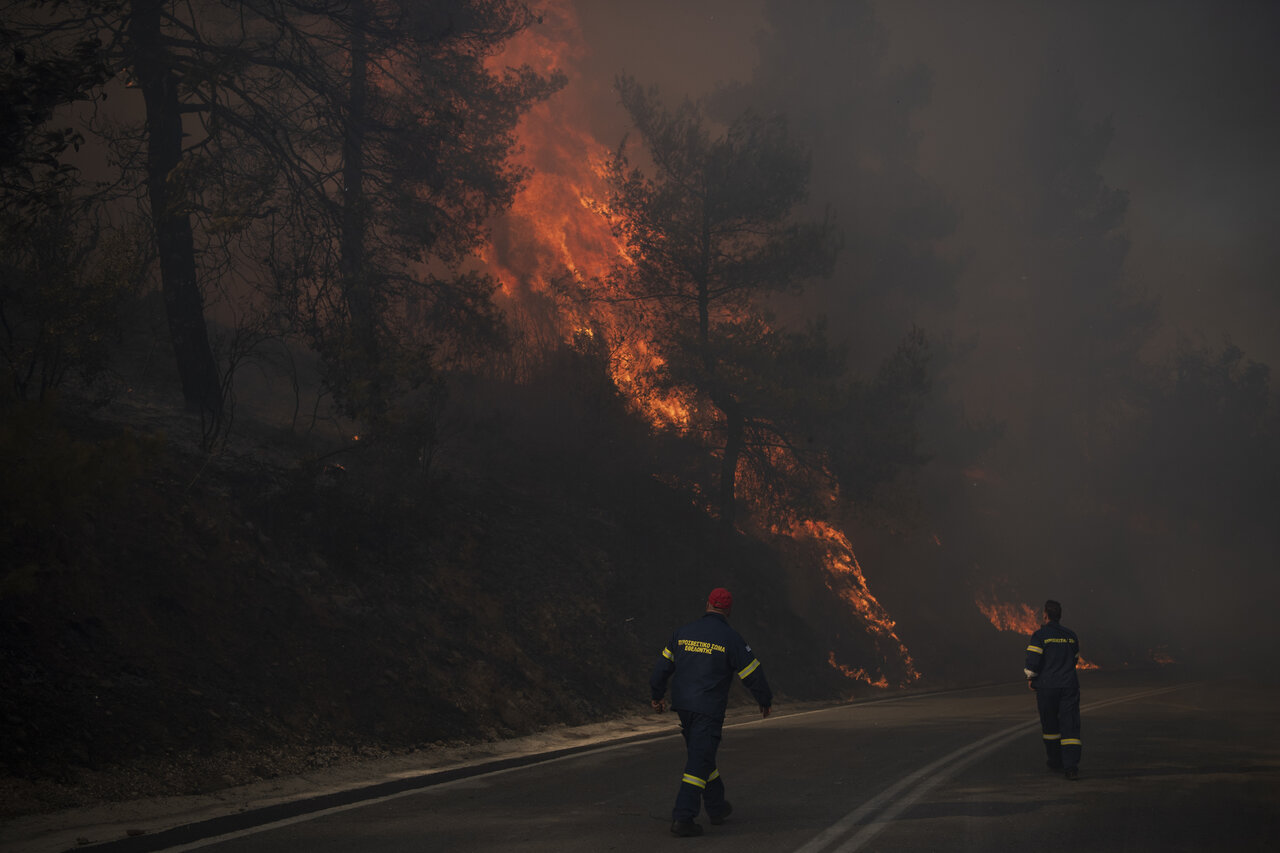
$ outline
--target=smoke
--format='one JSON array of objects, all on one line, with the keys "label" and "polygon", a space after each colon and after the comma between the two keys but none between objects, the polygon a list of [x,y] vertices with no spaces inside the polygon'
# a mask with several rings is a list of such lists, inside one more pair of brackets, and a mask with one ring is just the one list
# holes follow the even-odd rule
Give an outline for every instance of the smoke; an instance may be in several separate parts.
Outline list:
[{"label": "smoke", "polygon": [[[1202,350],[1209,367],[1228,336],[1254,363],[1280,364],[1280,254],[1270,225],[1280,219],[1280,116],[1273,104],[1280,62],[1270,43],[1280,24],[1277,4],[1192,0],[1078,3],[784,2],[718,0],[617,4],[572,2],[583,39],[577,80],[593,138],[614,145],[628,130],[609,83],[624,71],[669,99],[702,98],[725,116],[744,106],[784,114],[813,151],[812,207],[832,210],[847,239],[839,271],[793,308],[797,315],[823,314],[865,372],[916,322],[942,344],[934,414],[949,412],[950,422],[925,426],[937,459],[917,483],[925,522],[904,534],[868,524],[851,544],[908,646],[927,620],[950,618],[910,587],[945,590],[954,609],[982,619],[976,601],[1000,577],[1012,607],[1059,599],[1101,666],[1138,665],[1160,655],[1233,659],[1260,634],[1267,603],[1276,597],[1277,534],[1258,512],[1276,506],[1277,432],[1274,388],[1254,396],[1272,409],[1247,423],[1229,414],[1233,385],[1205,406],[1219,413],[1193,435],[1183,413],[1197,410],[1174,365],[1179,338]],[[956,425],[985,419],[1003,428],[963,436]],[[1237,481],[1253,464],[1264,485],[1246,490]],[[1211,448],[1225,450],[1219,466],[1191,464]],[[999,435],[985,447],[974,435]]]}]

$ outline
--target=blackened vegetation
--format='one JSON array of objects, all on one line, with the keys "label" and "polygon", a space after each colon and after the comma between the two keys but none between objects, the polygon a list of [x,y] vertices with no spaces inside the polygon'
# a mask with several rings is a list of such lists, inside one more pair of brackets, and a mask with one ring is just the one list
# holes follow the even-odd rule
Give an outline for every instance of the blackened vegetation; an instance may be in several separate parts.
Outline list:
[{"label": "blackened vegetation", "polygon": [[[1111,125],[1091,121],[1064,81],[1048,78],[1029,112],[1009,230],[1017,316],[1003,364],[977,384],[1008,383],[1009,422],[972,422],[961,396],[966,345],[949,340],[945,307],[961,269],[935,249],[955,228],[949,201],[917,174],[912,115],[929,95],[925,71],[879,76],[885,44],[864,3],[814,3],[831,14],[795,16],[783,2],[766,3],[777,34],[820,35],[830,51],[767,44],[758,80],[708,103],[673,106],[625,78],[618,90],[652,161],[612,161],[618,234],[634,252],[626,301],[658,320],[665,365],[655,388],[688,392],[693,430],[658,430],[619,395],[606,336],[549,325],[540,347],[526,347],[493,298],[498,282],[474,263],[491,217],[508,206],[524,175],[509,159],[521,114],[558,91],[563,78],[520,68],[493,75],[490,60],[536,20],[515,0],[353,3],[41,2],[2,0],[0,88],[16,96],[0,116],[0,364],[0,801],[10,814],[100,798],[208,790],[374,751],[507,735],[645,709],[645,673],[670,628],[698,611],[709,587],[727,584],[739,598],[735,623],[759,651],[782,702],[869,690],[839,675],[827,660],[898,683],[905,663],[827,588],[821,547],[776,532],[817,520],[844,531],[926,683],[1004,678],[1020,659],[1019,637],[999,634],[973,606],[975,593],[1010,575],[1023,601],[1062,597],[1091,657],[1107,667],[1193,653],[1257,671],[1246,651],[1266,649],[1280,502],[1280,411],[1267,368],[1233,346],[1185,346],[1148,362],[1155,305],[1124,279],[1126,197],[1100,178]],[[827,286],[845,307],[830,326],[797,322],[799,280],[832,269],[827,190],[843,210],[844,251]],[[114,172],[91,178],[68,164],[80,137],[61,120],[82,107]],[[942,333],[908,330],[921,302],[933,303]],[[841,133],[820,132],[831,114],[848,118]],[[826,58],[832,68],[792,69],[791,62]],[[830,81],[853,81],[835,109]]]},{"label": "blackened vegetation", "polygon": [[[491,71],[487,62],[537,19],[517,0],[450,0],[444,3],[314,3],[283,0],[230,5],[146,0],[125,3],[5,1],[0,88],[35,93],[0,113],[0,143],[20,168],[5,167],[2,263],[26,274],[33,268],[8,214],[38,200],[53,212],[73,211],[88,243],[128,227],[145,233],[145,249],[128,275],[162,292],[171,365],[179,372],[185,408],[200,417],[206,448],[224,441],[232,425],[236,367],[283,342],[304,344],[321,356],[324,387],[347,412],[375,420],[393,418],[385,398],[430,384],[438,363],[478,340],[492,346],[502,333],[490,297],[497,283],[463,264],[484,241],[486,221],[509,204],[524,175],[507,161],[521,114],[559,89],[564,79],[523,66]],[[34,338],[60,328],[61,316],[37,316],[29,328],[3,327],[21,353]],[[91,175],[59,159],[69,145],[91,140],[99,161]],[[26,309],[25,292],[0,294],[0,309]],[[105,245],[80,260],[90,270],[111,260]],[[56,85],[25,87],[41,68]],[[83,137],[61,131],[55,121],[85,127]],[[40,370],[64,351],[36,358]]]},{"label": "blackened vegetation", "polygon": [[57,417],[46,406],[11,409],[0,442],[0,461],[17,476],[5,479],[0,655],[0,762],[8,814],[52,808],[91,799],[209,790],[369,753],[449,741],[490,739],[643,711],[647,670],[671,626],[697,612],[710,585],[729,583],[743,601],[739,626],[775,670],[781,695],[791,699],[844,696],[854,689],[826,665],[828,639],[792,613],[780,554],[766,544],[726,532],[686,494],[651,476],[652,455],[664,451],[620,404],[587,405],[575,391],[586,379],[568,355],[566,364],[524,389],[476,382],[447,417],[455,419],[428,479],[405,467],[401,447],[315,442],[245,422],[247,453],[210,458],[198,452],[198,436],[174,413],[145,434],[85,416],[68,400]]}]

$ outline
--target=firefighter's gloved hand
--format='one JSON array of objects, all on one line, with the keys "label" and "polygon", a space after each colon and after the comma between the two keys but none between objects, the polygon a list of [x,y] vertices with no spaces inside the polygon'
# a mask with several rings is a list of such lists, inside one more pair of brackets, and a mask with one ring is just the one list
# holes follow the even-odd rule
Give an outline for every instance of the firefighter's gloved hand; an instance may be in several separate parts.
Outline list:
[{"label": "firefighter's gloved hand", "polygon": [[665,712],[666,708],[665,700],[661,699],[654,700],[651,700],[652,709],[657,713],[661,713]]},{"label": "firefighter's gloved hand", "polygon": [[770,715],[771,707],[766,705],[761,705],[760,708],[762,718],[766,718]]}]

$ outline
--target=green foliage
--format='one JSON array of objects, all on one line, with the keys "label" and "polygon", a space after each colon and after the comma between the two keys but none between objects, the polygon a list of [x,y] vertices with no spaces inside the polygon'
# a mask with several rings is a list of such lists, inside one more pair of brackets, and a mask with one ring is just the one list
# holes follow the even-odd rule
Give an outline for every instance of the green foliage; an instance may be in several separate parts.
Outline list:
[{"label": "green foliage", "polygon": [[1168,382],[1153,401],[1144,433],[1136,439],[1134,452],[1141,461],[1150,495],[1174,515],[1232,526],[1233,519],[1252,518],[1271,525],[1280,506],[1280,404],[1270,387],[1270,367],[1246,358],[1243,350],[1228,342],[1219,350],[1192,346],[1183,341],[1175,353]]},{"label": "green foliage", "polygon": [[830,440],[832,467],[841,485],[841,496],[858,504],[873,500],[878,487],[890,482],[902,472],[919,467],[929,459],[920,452],[918,423],[930,386],[930,345],[922,330],[913,329],[894,353],[885,359],[875,377],[870,382],[853,382],[845,388],[838,405],[836,433]]},{"label": "green foliage", "polygon": [[[676,348],[660,372],[659,387],[679,387],[690,382],[733,400],[741,417],[743,470],[739,472],[756,512],[767,514],[772,522],[797,514],[820,517],[825,511],[822,504],[832,485],[827,463],[832,431],[826,426],[840,416],[837,403],[847,370],[843,351],[829,345],[825,324],[816,321],[800,331],[773,328],[767,315],[717,323],[713,330],[716,371],[708,374],[694,341]],[[718,431],[709,413],[699,413],[694,422]]]},{"label": "green foliage", "polygon": [[0,464],[6,472],[0,492],[0,550],[4,555],[5,574],[31,564],[45,565],[56,558],[56,546],[95,507],[119,500],[131,482],[148,472],[158,457],[163,439],[127,433],[97,441],[80,441],[58,423],[52,403],[19,403],[6,408],[0,418]]},{"label": "green foliage", "polygon": [[672,111],[628,77],[618,81],[622,99],[645,146],[649,167],[634,166],[624,145],[610,161],[610,211],[629,258],[614,274],[614,285],[649,308],[665,350],[659,383],[695,401],[691,429],[720,453],[720,511],[731,518],[736,477],[746,483],[756,511],[776,516],[794,513],[822,516],[825,496],[835,491],[854,502],[870,502],[880,486],[927,460],[919,449],[918,426],[930,384],[930,348],[922,331],[914,330],[869,383],[848,379],[845,352],[829,344],[824,323],[815,323],[800,332],[779,328],[764,303],[767,296],[794,290],[831,271],[837,249],[829,221],[807,222],[795,214],[808,193],[808,157],[789,135],[783,118],[744,111],[717,137],[705,122],[700,105],[687,101]]},{"label": "green foliage", "polygon": [[1100,452],[1108,434],[1122,418],[1146,372],[1140,354],[1154,327],[1157,304],[1125,277],[1124,266],[1130,243],[1124,229],[1128,194],[1105,183],[1102,165],[1113,134],[1109,121],[1089,120],[1068,74],[1056,71],[1046,74],[1027,111],[1023,140],[1024,164],[1010,164],[1018,175],[1025,233],[1014,240],[1025,255],[1020,261],[1029,272],[1018,298],[1028,299],[1022,358],[1027,364],[1024,408],[1032,414],[1029,429],[1038,448],[1032,459],[1042,469],[1060,465],[1067,479],[1083,474]]},{"label": "green foliage", "polygon": [[673,323],[691,323],[705,340],[710,321],[759,309],[754,303],[768,293],[798,290],[805,281],[830,272],[836,248],[828,222],[806,222],[793,217],[795,207],[808,196],[808,155],[789,137],[785,120],[744,111],[721,135],[712,136],[700,105],[686,100],[675,111],[663,107],[655,90],[645,90],[632,78],[622,77],[616,84],[653,168],[646,170],[633,163],[624,143],[608,162],[609,204],[616,233],[623,241],[630,263],[615,275],[626,291],[654,303]]},{"label": "green foliage", "polygon": [[832,327],[846,334],[852,361],[859,370],[871,370],[918,314],[922,303],[952,300],[960,260],[939,249],[942,241],[954,232],[958,218],[940,187],[921,173],[917,113],[930,103],[932,73],[922,65],[904,66],[890,55],[891,40],[873,0],[766,0],[761,5],[766,24],[757,43],[760,57],[750,80],[730,83],[710,97],[710,115],[726,122],[749,107],[766,114],[784,113],[794,134],[812,152],[813,174],[822,176],[821,197],[808,206],[816,214],[829,205],[838,214],[844,246],[829,285],[816,288]]},{"label": "green foliage", "polygon": [[[721,455],[718,502],[723,520],[732,522],[741,460],[758,463],[747,475],[758,483],[757,493],[778,483],[768,472],[793,443],[784,418],[796,395],[816,390],[808,375],[797,384],[787,382],[787,364],[801,364],[816,351],[800,338],[773,329],[764,302],[769,295],[798,290],[809,280],[830,273],[836,250],[829,223],[800,220],[793,212],[807,195],[809,162],[806,153],[790,139],[784,119],[744,112],[717,136],[708,128],[701,106],[688,100],[672,111],[661,104],[656,91],[643,89],[634,79],[622,77],[616,85],[643,144],[649,166],[634,165],[624,142],[608,162],[608,212],[627,257],[611,274],[613,288],[641,306],[665,357],[662,380],[693,403],[693,430]],[[780,401],[768,392],[789,389]]]}]

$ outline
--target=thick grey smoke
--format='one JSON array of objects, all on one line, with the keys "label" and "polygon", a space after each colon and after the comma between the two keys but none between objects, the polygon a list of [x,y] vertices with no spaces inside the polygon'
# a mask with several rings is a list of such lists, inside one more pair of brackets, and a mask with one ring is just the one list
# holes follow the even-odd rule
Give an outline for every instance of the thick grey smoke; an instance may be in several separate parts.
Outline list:
[{"label": "thick grey smoke", "polygon": [[[1280,27],[1280,5],[1242,0],[1137,0],[1120,4],[1096,0],[1069,4],[991,0],[963,4],[896,0],[872,4],[797,3],[786,6],[794,17],[816,17],[823,7],[865,7],[882,28],[885,72],[922,66],[929,71],[928,101],[913,114],[921,175],[936,182],[961,215],[955,240],[973,252],[972,270],[994,267],[1004,250],[998,223],[1014,177],[1007,167],[1018,160],[1019,125],[1044,71],[1059,71],[1074,80],[1085,116],[1099,121],[1110,116],[1115,132],[1102,166],[1107,183],[1131,195],[1125,226],[1132,240],[1126,274],[1149,287],[1161,301],[1162,344],[1179,329],[1215,344],[1227,334],[1257,361],[1280,365],[1280,281],[1280,246],[1272,236],[1280,215],[1280,113],[1273,104],[1280,78],[1280,56],[1273,44]],[[607,83],[622,68],[674,97],[709,95],[721,84],[747,81],[759,60],[764,3],[727,0],[663,1],[633,6],[582,0],[577,4],[586,42],[588,74]],[[959,317],[980,326],[985,312],[996,312],[986,275],[973,271],[960,284]],[[798,63],[831,64],[811,43],[794,43],[788,47]],[[849,80],[831,77],[815,96],[837,101]],[[832,133],[845,117],[831,111]],[[607,130],[624,131],[617,113]],[[846,40],[849,51],[866,46]]]},{"label": "thick grey smoke", "polygon": [[[1280,549],[1274,526],[1253,516],[1275,502],[1275,420],[1240,421],[1234,397],[1275,401],[1275,384],[1252,397],[1249,361],[1280,367],[1280,246],[1273,233],[1280,216],[1280,52],[1280,4],[1199,0],[947,3],[906,0],[879,3],[670,0],[629,7],[579,0],[587,76],[607,81],[622,69],[673,98],[705,96],[726,110],[748,104],[786,113],[814,150],[813,203],[830,203],[853,234],[836,280],[816,288],[804,308],[825,314],[863,368],[873,364],[914,321],[959,353],[945,377],[953,402],[1006,428],[970,485],[989,499],[940,500],[937,509],[957,509],[946,542],[964,552],[898,570],[1002,578],[1027,602],[1058,596],[1083,626],[1104,634],[1118,662],[1168,642],[1214,654],[1247,644],[1280,588],[1273,572]],[[1174,370],[1181,339],[1184,376],[1219,376],[1184,383],[1178,397],[1157,402],[1134,395]],[[1147,406],[1141,440],[1114,430],[1139,406]],[[626,129],[609,125],[608,91],[602,88],[597,113],[606,142]],[[1232,370],[1216,368],[1228,339],[1244,353]],[[1219,413],[1199,428],[1184,425],[1207,408]],[[1251,460],[1265,481],[1250,482]]]}]

